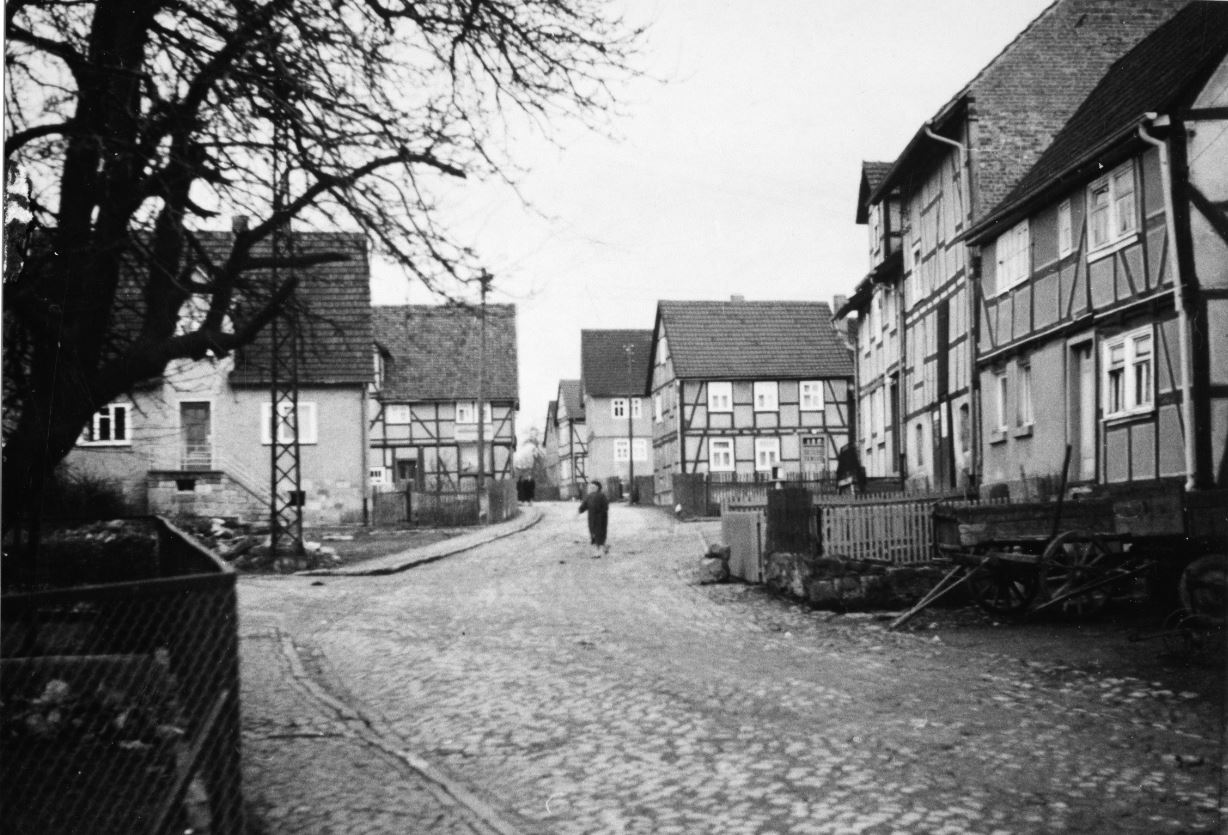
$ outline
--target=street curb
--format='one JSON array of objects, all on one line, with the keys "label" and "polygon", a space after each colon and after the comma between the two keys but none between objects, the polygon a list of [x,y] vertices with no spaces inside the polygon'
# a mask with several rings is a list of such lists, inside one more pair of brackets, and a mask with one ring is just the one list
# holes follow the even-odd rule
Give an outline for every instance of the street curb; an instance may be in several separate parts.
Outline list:
[{"label": "street curb", "polygon": [[418,566],[429,564],[524,531],[536,525],[543,517],[542,512],[535,508],[524,513],[504,526],[495,526],[498,530],[493,529],[447,541],[452,548],[425,556],[414,556],[433,550],[433,546],[423,546],[380,558],[384,562],[398,560],[395,564],[371,568],[358,568],[317,569],[295,572],[295,576],[380,576],[399,573]]},{"label": "street curb", "polygon": [[361,723],[368,731],[356,733],[358,738],[397,759],[418,774],[427,790],[445,805],[459,806],[495,835],[520,835],[520,831],[501,816],[496,810],[461,783],[437,768],[424,758],[399,746],[400,738],[393,730],[375,717],[332,696],[306,671],[292,636],[277,630],[281,652],[291,669],[291,677],[321,704],[334,710],[341,720]]}]

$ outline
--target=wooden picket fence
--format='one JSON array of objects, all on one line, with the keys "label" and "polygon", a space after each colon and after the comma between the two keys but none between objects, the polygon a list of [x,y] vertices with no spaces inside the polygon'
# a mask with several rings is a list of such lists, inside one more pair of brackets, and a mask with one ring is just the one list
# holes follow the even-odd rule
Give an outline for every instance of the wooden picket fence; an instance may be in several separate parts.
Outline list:
[{"label": "wooden picket fence", "polygon": [[825,555],[845,558],[882,560],[897,564],[909,564],[930,561],[934,555],[933,516],[934,501],[913,502],[870,503],[841,505],[824,505],[818,508],[822,547]]}]

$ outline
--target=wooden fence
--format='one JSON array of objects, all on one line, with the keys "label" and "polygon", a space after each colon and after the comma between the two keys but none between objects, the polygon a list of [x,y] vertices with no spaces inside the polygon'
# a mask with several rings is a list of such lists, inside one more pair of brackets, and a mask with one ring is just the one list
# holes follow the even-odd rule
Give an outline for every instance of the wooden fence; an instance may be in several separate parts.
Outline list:
[{"label": "wooden fence", "polygon": [[500,479],[487,484],[486,518],[482,519],[482,507],[477,490],[393,490],[375,493],[372,497],[372,523],[378,526],[390,526],[414,524],[436,527],[453,527],[475,525],[482,523],[495,524],[513,518],[519,511],[514,481]]},{"label": "wooden fence", "polygon": [[855,559],[869,559],[889,561],[894,564],[909,564],[929,561],[934,557],[933,501],[824,505],[817,508],[824,555]]}]

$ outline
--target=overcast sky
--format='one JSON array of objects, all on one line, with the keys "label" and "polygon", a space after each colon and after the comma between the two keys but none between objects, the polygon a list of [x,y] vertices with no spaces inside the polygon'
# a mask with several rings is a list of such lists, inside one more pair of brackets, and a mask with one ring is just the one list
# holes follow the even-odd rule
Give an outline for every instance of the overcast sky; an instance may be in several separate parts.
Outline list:
[{"label": "overcast sky", "polygon": [[[629,19],[650,24],[638,65],[661,82],[638,79],[621,89],[620,115],[611,123],[612,137],[568,130],[562,149],[530,136],[514,152],[530,170],[521,181],[522,192],[537,211],[530,211],[507,187],[467,183],[452,212],[459,238],[472,242],[495,277],[490,300],[517,304],[521,408],[517,434],[543,429],[546,409],[560,378],[579,377],[579,331],[600,328],[651,328],[657,299],[726,299],[733,293],[756,299],[830,300],[836,294],[847,294],[867,270],[866,229],[854,223],[861,160],[893,160],[918,128],[1049,3],[1044,0],[617,0]],[[377,270],[372,292],[376,304],[434,302],[427,292]]]}]

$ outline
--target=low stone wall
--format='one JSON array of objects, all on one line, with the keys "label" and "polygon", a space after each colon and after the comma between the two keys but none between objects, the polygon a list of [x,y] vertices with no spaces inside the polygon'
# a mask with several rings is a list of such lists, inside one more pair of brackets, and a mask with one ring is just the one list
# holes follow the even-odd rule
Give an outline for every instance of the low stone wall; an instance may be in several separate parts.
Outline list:
[{"label": "low stone wall", "polygon": [[[788,553],[773,553],[765,556],[765,584],[775,592],[807,602],[814,608],[841,611],[907,608],[916,603],[949,571],[949,567],[938,565],[897,566],[878,561],[856,560]],[[967,601],[967,595],[961,587],[942,599],[951,603]]]}]

